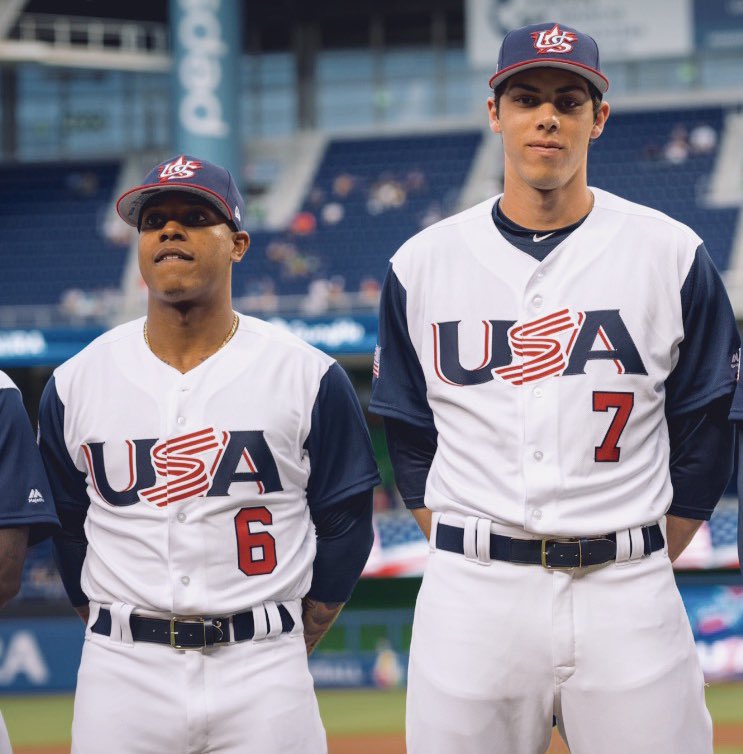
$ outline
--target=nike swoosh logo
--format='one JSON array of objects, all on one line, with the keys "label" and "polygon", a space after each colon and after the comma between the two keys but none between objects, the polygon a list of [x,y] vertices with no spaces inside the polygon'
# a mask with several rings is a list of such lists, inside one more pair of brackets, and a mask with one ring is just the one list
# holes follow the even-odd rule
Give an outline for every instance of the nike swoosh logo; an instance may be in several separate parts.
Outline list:
[{"label": "nike swoosh logo", "polygon": [[533,236],[533,241],[535,242],[539,242],[548,238],[555,233],[551,232],[544,235],[540,236],[535,233]]}]

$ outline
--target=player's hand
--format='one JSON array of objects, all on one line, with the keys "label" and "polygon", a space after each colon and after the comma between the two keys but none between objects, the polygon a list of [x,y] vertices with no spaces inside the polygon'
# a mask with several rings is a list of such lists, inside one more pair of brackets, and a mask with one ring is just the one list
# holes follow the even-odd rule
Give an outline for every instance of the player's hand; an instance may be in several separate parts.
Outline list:
[{"label": "player's hand", "polygon": [[703,522],[699,520],[683,518],[672,515],[667,515],[666,520],[666,537],[669,557],[672,562],[676,560],[688,545]]}]

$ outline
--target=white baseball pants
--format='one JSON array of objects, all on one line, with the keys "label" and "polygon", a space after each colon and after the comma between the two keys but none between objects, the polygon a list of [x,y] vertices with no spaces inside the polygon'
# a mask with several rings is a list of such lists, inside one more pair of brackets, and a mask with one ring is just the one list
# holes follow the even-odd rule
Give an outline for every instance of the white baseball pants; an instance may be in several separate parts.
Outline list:
[{"label": "white baseball pants", "polygon": [[560,571],[496,561],[482,563],[454,553],[434,549],[430,556],[416,607],[409,667],[407,714],[408,754],[544,754],[549,744],[554,713],[558,717],[560,732],[573,754],[712,754],[712,723],[704,701],[704,681],[687,618],[665,549],[640,559],[584,569]]},{"label": "white baseball pants", "polygon": [[176,650],[168,646],[141,642],[127,643],[87,631],[79,672],[72,729],[72,754],[161,754],[165,752],[191,754],[326,754],[327,746],[301,632],[257,641],[247,641],[200,650]]}]

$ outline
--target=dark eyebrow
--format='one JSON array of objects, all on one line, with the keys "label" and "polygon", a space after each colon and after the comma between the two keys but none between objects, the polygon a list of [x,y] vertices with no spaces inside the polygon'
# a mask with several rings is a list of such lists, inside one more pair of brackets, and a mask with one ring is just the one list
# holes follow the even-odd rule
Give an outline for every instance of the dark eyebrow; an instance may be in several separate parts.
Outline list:
[{"label": "dark eyebrow", "polygon": [[[557,88],[556,91],[559,94],[566,93],[575,91],[588,94],[587,89],[577,84],[572,84]],[[509,89],[519,88],[534,93],[539,93],[542,91],[537,87],[523,83],[517,83],[513,83]]]}]

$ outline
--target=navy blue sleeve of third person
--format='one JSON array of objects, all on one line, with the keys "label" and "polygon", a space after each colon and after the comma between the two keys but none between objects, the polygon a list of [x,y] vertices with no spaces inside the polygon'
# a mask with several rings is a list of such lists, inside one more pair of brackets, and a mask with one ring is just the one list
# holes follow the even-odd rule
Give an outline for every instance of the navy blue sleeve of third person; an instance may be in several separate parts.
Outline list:
[{"label": "navy blue sleeve of third person", "polygon": [[58,521],[55,513],[53,498],[35,440],[33,430],[18,390],[14,387],[0,388],[0,527],[29,526],[29,546],[46,538],[58,528]]},{"label": "navy blue sleeve of third person", "polygon": [[55,381],[53,376],[47,384],[43,392],[39,410],[39,446],[53,492],[62,529],[54,538],[55,557],[64,586],[74,607],[86,605],[88,601],[80,586],[80,576],[87,549],[87,541],[84,531],[84,523],[89,505],[86,477],[74,464],[66,445],[64,437],[64,418],[65,408],[58,395]]},{"label": "navy blue sleeve of third person", "polygon": [[737,377],[740,340],[733,311],[722,281],[705,247],[702,243],[696,250],[695,257],[681,291],[684,338],[679,347],[679,358],[676,366],[666,382],[666,414],[670,417],[689,412],[708,404],[716,398],[733,392]]},{"label": "navy blue sleeve of third person", "polygon": [[371,399],[369,410],[373,413],[398,419],[414,425],[434,429],[433,414],[427,400],[427,389],[423,370],[410,338],[407,323],[407,293],[390,265],[383,286],[380,303],[378,342]]}]

